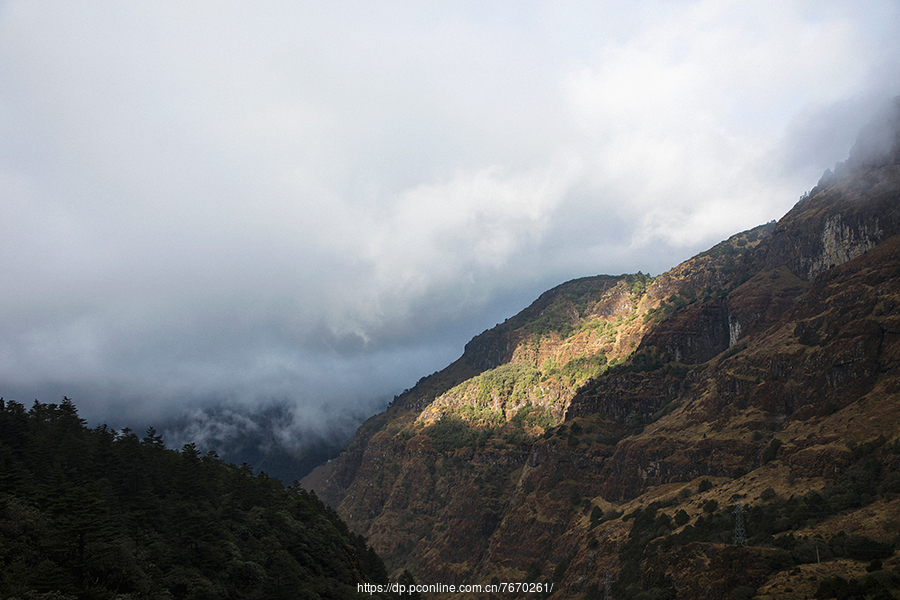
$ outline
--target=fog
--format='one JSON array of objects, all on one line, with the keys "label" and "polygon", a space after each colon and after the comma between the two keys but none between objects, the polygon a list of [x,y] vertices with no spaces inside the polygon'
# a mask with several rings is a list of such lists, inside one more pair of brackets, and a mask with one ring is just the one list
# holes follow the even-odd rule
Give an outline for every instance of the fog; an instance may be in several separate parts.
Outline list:
[{"label": "fog", "polygon": [[88,422],[134,428],[177,422],[172,438],[225,438],[258,415],[279,406],[278,437],[288,445],[352,428],[418,379],[456,360],[468,339],[530,304],[542,291],[571,278],[602,273],[661,272],[735,232],[778,218],[834,164],[845,159],[859,129],[875,111],[900,92],[900,10],[894,0],[854,2],[496,2],[239,3],[95,2],[82,4],[13,0],[0,4],[0,396],[26,403],[72,398]]}]

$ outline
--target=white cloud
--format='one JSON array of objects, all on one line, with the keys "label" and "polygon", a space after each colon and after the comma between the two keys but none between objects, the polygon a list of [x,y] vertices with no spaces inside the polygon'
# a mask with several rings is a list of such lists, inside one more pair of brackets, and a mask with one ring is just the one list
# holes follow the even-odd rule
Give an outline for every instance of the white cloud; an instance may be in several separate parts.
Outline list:
[{"label": "white cloud", "polygon": [[474,173],[458,173],[449,181],[419,185],[391,201],[392,210],[386,219],[365,223],[369,230],[368,255],[376,266],[379,288],[396,289],[415,295],[425,291],[414,282],[417,277],[436,278],[446,286],[463,274],[458,270],[469,268],[493,270],[504,266],[521,247],[528,245],[543,234],[548,220],[577,171],[577,165],[550,165],[546,172],[506,173],[499,166],[491,166]]},{"label": "white cloud", "polygon": [[17,391],[61,389],[75,381],[99,416],[118,400],[163,406],[217,397],[244,402],[288,396],[304,406],[390,394],[457,357],[467,339],[548,287],[572,276],[643,269],[657,272],[736,231],[776,218],[850,147],[854,129],[879,99],[897,93],[898,7],[889,2],[698,2],[456,3],[260,3],[256,4],[101,2],[78,6],[44,2],[8,2],[0,7],[0,263],[7,279],[0,302],[0,378]]},{"label": "white cloud", "polygon": [[762,161],[781,141],[780,137],[797,113],[811,103],[830,104],[851,97],[861,86],[867,56],[875,50],[858,23],[844,17],[820,18],[816,8],[794,3],[754,4],[706,1],[688,4],[660,15],[626,43],[614,43],[603,47],[592,60],[569,74],[567,85],[571,110],[585,131],[593,133],[588,142],[594,160],[590,168],[598,186],[613,186],[619,195],[628,196],[637,238],[652,243],[661,239],[679,246],[689,246],[712,233],[719,235],[779,216],[807,182],[790,173],[782,178],[777,166]]}]

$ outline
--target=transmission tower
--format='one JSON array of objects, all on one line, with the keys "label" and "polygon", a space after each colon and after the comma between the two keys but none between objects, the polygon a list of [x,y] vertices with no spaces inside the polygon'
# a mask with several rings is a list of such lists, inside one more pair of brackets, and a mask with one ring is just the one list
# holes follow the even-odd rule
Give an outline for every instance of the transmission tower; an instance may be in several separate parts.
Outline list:
[{"label": "transmission tower", "polygon": [[612,600],[612,586],[613,580],[611,576],[611,570],[607,568],[606,575],[604,586],[604,600]]},{"label": "transmission tower", "polygon": [[742,507],[740,500],[736,501],[736,507],[734,511],[735,519],[734,544],[742,546],[746,544],[746,537],[744,523],[744,515],[745,513]]}]

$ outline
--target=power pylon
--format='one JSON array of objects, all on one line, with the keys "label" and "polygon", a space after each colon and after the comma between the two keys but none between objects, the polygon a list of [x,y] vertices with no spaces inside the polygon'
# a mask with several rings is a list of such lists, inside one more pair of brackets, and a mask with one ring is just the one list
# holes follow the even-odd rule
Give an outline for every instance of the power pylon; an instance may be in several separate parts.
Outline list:
[{"label": "power pylon", "polygon": [[746,536],[744,524],[744,515],[745,513],[742,507],[740,500],[736,501],[736,507],[734,511],[735,519],[734,544],[742,546],[746,544]]}]

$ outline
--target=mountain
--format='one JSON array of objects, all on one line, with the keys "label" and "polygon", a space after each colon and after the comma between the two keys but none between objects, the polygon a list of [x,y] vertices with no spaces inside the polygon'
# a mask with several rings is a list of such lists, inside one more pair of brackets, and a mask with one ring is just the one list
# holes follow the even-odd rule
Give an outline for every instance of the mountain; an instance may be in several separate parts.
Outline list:
[{"label": "mountain", "polygon": [[62,600],[86,599],[135,600],[151,599],[360,598],[374,595],[361,591],[358,584],[387,585],[385,565],[369,545],[315,495],[298,488],[287,489],[266,475],[255,475],[247,465],[240,467],[224,463],[212,452],[201,456],[193,442],[185,445],[180,452],[166,448],[161,437],[152,428],[142,439],[127,429],[117,432],[101,426],[89,430],[68,398],[58,405],[35,402],[31,408],[0,399],[0,597],[5,599]]},{"label": "mountain", "polygon": [[[194,443],[203,451],[215,451],[223,461],[236,464],[247,464],[257,473],[263,472],[288,486],[305,476],[318,465],[336,456],[352,437],[353,428],[365,419],[347,415],[352,427],[342,423],[324,424],[322,432],[298,431],[294,410],[286,403],[271,403],[260,407],[213,405],[187,412],[179,417],[158,425],[171,447],[178,448],[185,443]],[[290,445],[284,443],[289,438]]]},{"label": "mountain", "polygon": [[395,398],[386,411],[368,420],[342,454],[303,479],[378,551],[395,574],[407,568],[423,583],[539,582],[551,598],[707,598],[900,597],[897,546],[900,541],[900,149],[900,100],[889,110],[862,132],[848,159],[831,170],[780,220],[740,233],[654,278],[642,274],[588,277],[562,284],[504,323],[473,338],[459,360]]}]

